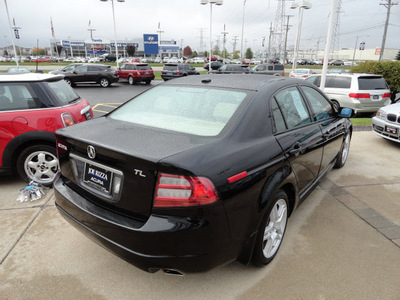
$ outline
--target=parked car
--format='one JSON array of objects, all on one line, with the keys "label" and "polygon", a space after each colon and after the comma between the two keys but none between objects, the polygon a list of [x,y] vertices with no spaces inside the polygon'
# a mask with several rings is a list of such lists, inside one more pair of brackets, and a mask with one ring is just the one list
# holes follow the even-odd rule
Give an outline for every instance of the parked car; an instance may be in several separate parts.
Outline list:
[{"label": "parked car", "polygon": [[330,62],[329,61],[329,65],[338,66],[342,66],[344,65],[344,61],[342,60],[334,60]]},{"label": "parked car", "polygon": [[83,63],[74,63],[70,64],[61,69],[57,70],[54,70],[48,73],[52,74],[64,74],[64,73],[73,71],[76,68],[83,65]]},{"label": "parked car", "polygon": [[[222,62],[218,61],[212,61],[211,64],[211,69],[214,70],[218,70],[221,66],[225,65]],[[205,64],[203,68],[206,70],[209,70],[209,63]]]},{"label": "parked car", "polygon": [[123,79],[128,80],[129,84],[133,85],[134,83],[139,82],[145,82],[146,84],[150,84],[153,79],[154,81],[154,73],[151,67],[146,63],[125,63],[123,64],[122,64],[118,71],[118,75],[120,79]]},{"label": "parked car", "polygon": [[260,65],[256,65],[253,69],[256,75],[257,74],[278,75],[285,76],[284,69],[284,65],[280,64],[258,64]]},{"label": "parked car", "polygon": [[314,74],[315,74],[312,70],[308,69],[295,69],[295,70],[290,72],[288,77],[297,78],[305,79]]},{"label": "parked car", "polygon": [[315,59],[314,61],[313,59],[313,64],[316,65],[323,65],[323,64],[322,60]]},{"label": "parked car", "polygon": [[93,57],[89,59],[88,58],[88,63],[99,63],[101,61],[100,58],[101,57]]},{"label": "parked car", "polygon": [[65,219],[102,246],[141,269],[150,272],[161,270],[171,274],[207,271],[215,267],[237,260],[263,267],[273,260],[282,244],[288,218],[331,167],[341,168],[347,160],[352,130],[351,122],[347,118],[353,115],[352,109],[343,108],[337,113],[327,97],[316,87],[303,80],[271,76],[228,75],[215,76],[205,75],[180,78],[154,87],[137,96],[107,115],[88,122],[56,131],[61,173],[54,185],[57,208]]},{"label": "parked car", "polygon": [[9,173],[14,172],[27,182],[34,181],[41,184],[51,185],[58,171],[58,162],[56,154],[56,138],[54,133],[57,129],[90,119],[93,117],[90,105],[86,100],[80,98],[63,80],[63,76],[57,75],[27,73],[23,74],[0,75],[0,173]]},{"label": "parked car", "polygon": [[222,65],[219,69],[215,71],[211,71],[212,74],[251,74],[255,72],[246,64],[239,65],[237,64],[225,64],[227,65]]},{"label": "parked car", "polygon": [[[344,74],[327,75],[324,91],[337,108],[341,106],[353,108],[357,114],[364,113],[375,113],[380,108],[386,105],[390,104],[390,90],[384,78],[380,75],[356,73],[342,73]],[[307,79],[305,79],[319,87],[320,85],[321,75],[316,75]]]},{"label": "parked car", "polygon": [[64,79],[69,85],[74,86],[78,83],[96,83],[105,88],[110,86],[113,82],[118,82],[119,79],[117,70],[112,67],[108,65],[96,64],[82,64],[82,65],[72,70],[66,71],[62,73],[65,75]]},{"label": "parked car", "polygon": [[164,81],[176,78],[192,75],[199,75],[200,73],[192,66],[188,64],[184,63],[168,63],[164,65],[162,72],[161,77]]},{"label": "parked car", "polygon": [[374,133],[386,139],[400,143],[400,102],[398,102],[393,104],[382,107],[377,111],[376,116],[372,118],[372,126]]}]

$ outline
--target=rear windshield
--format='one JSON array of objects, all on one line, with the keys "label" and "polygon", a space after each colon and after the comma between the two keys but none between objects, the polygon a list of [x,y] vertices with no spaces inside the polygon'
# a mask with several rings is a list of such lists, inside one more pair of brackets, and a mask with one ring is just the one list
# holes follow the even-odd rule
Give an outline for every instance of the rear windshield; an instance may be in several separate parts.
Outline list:
[{"label": "rear windshield", "polygon": [[231,118],[239,106],[247,96],[247,92],[206,88],[199,88],[175,86],[158,86],[140,95],[114,111],[108,116],[113,119],[158,128],[201,136],[215,136],[219,134]]},{"label": "rear windshield", "polygon": [[359,88],[361,90],[373,90],[388,89],[387,83],[385,81],[383,77],[377,77],[369,76],[367,77],[360,77],[358,78]]},{"label": "rear windshield", "polygon": [[177,69],[177,65],[165,65],[163,70],[166,71],[176,71]]},{"label": "rear windshield", "polygon": [[151,67],[148,65],[137,65],[137,70],[151,70]]},{"label": "rear windshield", "polygon": [[308,72],[308,70],[304,70],[298,69],[293,71],[295,72],[293,73],[303,74],[307,74]]},{"label": "rear windshield", "polygon": [[61,104],[62,105],[68,104],[80,99],[80,96],[77,94],[75,92],[64,80],[60,80],[58,81],[50,82],[46,82],[46,83],[50,89],[54,94],[58,100]]}]

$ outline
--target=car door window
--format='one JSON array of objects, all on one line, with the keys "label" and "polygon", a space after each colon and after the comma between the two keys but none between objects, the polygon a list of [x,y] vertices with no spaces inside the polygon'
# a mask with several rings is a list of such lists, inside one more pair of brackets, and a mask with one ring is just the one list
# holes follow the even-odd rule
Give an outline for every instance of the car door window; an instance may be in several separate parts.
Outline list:
[{"label": "car door window", "polygon": [[310,87],[304,86],[301,87],[306,97],[309,102],[314,114],[314,118],[319,121],[327,119],[332,117],[334,113],[333,109],[331,105],[328,101],[321,93],[314,89]]},{"label": "car door window", "polygon": [[79,67],[75,69],[75,72],[78,73],[83,73],[87,72],[88,68],[87,66],[81,66],[83,67]]},{"label": "car door window", "polygon": [[307,124],[311,122],[310,116],[308,112],[307,108],[301,95],[299,91],[296,87],[292,87],[279,91],[275,96],[278,105],[283,115],[288,129],[289,129]]},{"label": "car door window", "polygon": [[226,66],[222,66],[219,68],[220,69],[218,70],[223,72],[228,70],[228,66],[224,65]]}]

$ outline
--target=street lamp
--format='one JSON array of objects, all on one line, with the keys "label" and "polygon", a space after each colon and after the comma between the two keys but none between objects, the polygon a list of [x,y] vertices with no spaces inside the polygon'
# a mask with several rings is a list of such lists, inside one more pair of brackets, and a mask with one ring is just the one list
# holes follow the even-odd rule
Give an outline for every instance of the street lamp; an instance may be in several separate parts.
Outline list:
[{"label": "street lamp", "polygon": [[358,38],[361,36],[364,36],[369,37],[369,35],[358,35],[356,39],[354,50],[353,55],[352,66],[354,65],[355,55],[358,44]]},{"label": "street lamp", "polygon": [[293,57],[292,72],[297,66],[297,59],[300,41],[301,33],[302,22],[303,12],[304,9],[309,9],[312,7],[311,4],[305,1],[302,1],[298,3],[292,3],[290,6],[291,9],[294,9],[299,8],[299,19],[298,24],[297,37],[295,46],[294,59]]},{"label": "street lamp", "polygon": [[[113,24],[114,22],[114,31],[115,45],[116,55],[117,69],[119,68],[118,55],[118,46],[117,42],[116,27],[115,21],[114,4],[114,0],[110,0],[112,4]],[[117,0],[117,2],[125,2],[125,0]],[[109,1],[107,0],[101,0],[99,1],[105,2]]]},{"label": "street lamp", "polygon": [[209,72],[211,72],[211,66],[212,48],[212,4],[221,5],[223,4],[223,0],[200,0],[201,5],[207,5],[209,2],[210,6],[210,36],[209,61]]}]

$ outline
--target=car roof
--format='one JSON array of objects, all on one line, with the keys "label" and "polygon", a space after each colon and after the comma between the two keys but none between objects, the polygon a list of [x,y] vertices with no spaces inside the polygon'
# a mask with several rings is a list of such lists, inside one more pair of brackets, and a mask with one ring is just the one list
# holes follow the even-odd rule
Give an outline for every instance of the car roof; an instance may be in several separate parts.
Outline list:
[{"label": "car roof", "polygon": [[147,67],[148,63],[145,63],[133,62],[124,62],[121,64],[130,65],[146,65]]},{"label": "car roof", "polygon": [[219,74],[217,75],[207,74],[205,75],[189,76],[183,77],[165,82],[163,85],[184,85],[197,86],[201,87],[208,86],[217,88],[219,87],[232,89],[251,90],[255,91],[259,90],[264,86],[270,83],[280,81],[286,81],[289,83],[304,83],[304,80],[280,76],[266,75],[261,76],[259,75],[248,74],[244,75],[240,74]]},{"label": "car roof", "polygon": [[0,82],[19,82],[46,81],[56,81],[60,80],[64,78],[64,75],[45,74],[37,73],[14,73],[12,74],[8,73],[9,74],[5,73],[5,74],[0,76]]}]

